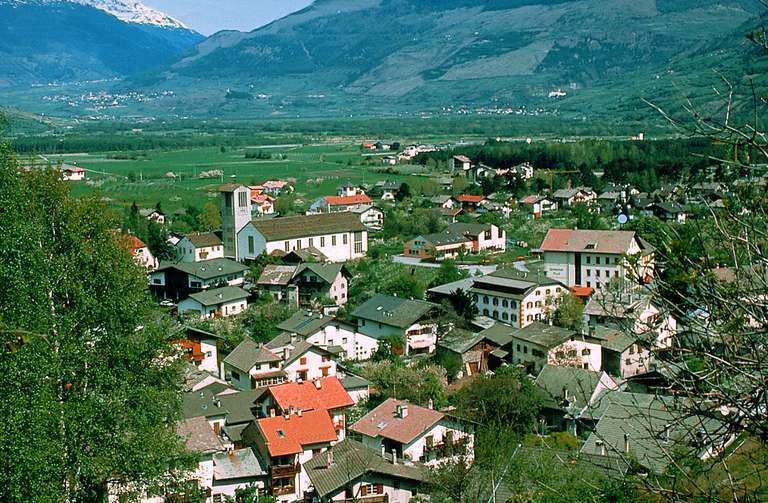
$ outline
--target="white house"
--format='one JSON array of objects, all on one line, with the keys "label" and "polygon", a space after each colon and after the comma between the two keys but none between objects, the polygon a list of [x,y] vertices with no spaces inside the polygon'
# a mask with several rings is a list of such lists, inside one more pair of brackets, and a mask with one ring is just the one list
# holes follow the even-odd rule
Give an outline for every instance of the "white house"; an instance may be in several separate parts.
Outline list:
[{"label": "white house", "polygon": [[327,350],[309,343],[297,335],[289,335],[285,337],[279,336],[265,345],[246,338],[223,360],[222,376],[231,382],[235,388],[242,390],[277,384],[287,381],[305,381],[335,375],[337,366],[333,354]]},{"label": "white house", "polygon": [[249,268],[243,264],[223,258],[193,262],[163,263],[155,270],[150,273],[149,278],[150,289],[159,297],[169,299],[183,299],[189,294],[197,291],[220,286],[240,286],[244,284],[245,273]]},{"label": "white house", "polygon": [[361,436],[363,445],[374,450],[392,452],[399,458],[434,465],[447,458],[463,455],[473,458],[474,438],[474,427],[469,423],[436,410],[415,405],[407,402],[394,399],[388,399],[351,426],[350,430]]},{"label": "white house", "polygon": [[517,328],[522,328],[536,321],[545,321],[551,319],[556,309],[558,299],[569,290],[561,283],[548,277],[540,272],[527,272],[513,268],[504,268],[484,276],[467,278],[429,289],[428,294],[435,301],[445,298],[460,289],[471,294],[480,315],[489,317]]},{"label": "white house", "polygon": [[211,232],[205,233],[192,233],[185,236],[178,241],[175,246],[176,247],[178,260],[185,262],[196,262],[219,258],[224,258],[224,249],[222,241],[215,233]]},{"label": "white house", "polygon": [[359,332],[372,338],[380,340],[392,337],[400,338],[403,344],[403,354],[408,355],[412,353],[432,353],[436,350],[437,334],[437,323],[432,320],[432,316],[438,306],[429,302],[405,299],[381,294],[377,294],[354,310],[352,317],[357,320]]},{"label": "white house", "polygon": [[[321,313],[299,311],[290,318],[276,326],[284,332],[277,336],[269,345],[289,342],[291,335],[299,336],[310,343],[338,355],[341,359],[360,360],[367,360],[374,354],[378,347],[379,341],[374,337],[358,332],[354,325]],[[279,339],[288,337],[283,342]]]},{"label": "white house", "polygon": [[194,364],[198,370],[209,372],[214,375],[218,375],[219,371],[217,341],[222,338],[216,334],[195,328],[191,327],[185,327],[183,333],[175,342],[176,346],[180,348],[182,352],[182,356]]},{"label": "white house", "polygon": [[342,262],[364,257],[368,248],[368,231],[356,214],[346,212],[255,220],[248,223],[237,233],[237,256],[239,260],[254,259],[261,254],[283,253],[310,248],[318,249],[330,262]]},{"label": "white house", "polygon": [[316,456],[302,466],[312,486],[312,492],[305,496],[316,502],[326,503],[356,501],[361,502],[371,502],[408,503],[426,491],[429,472],[421,463],[412,463],[404,464],[402,460],[388,452],[383,453],[369,448],[354,440],[348,439],[333,446],[323,455]]},{"label": "white house", "polygon": [[374,205],[359,205],[350,208],[350,212],[359,216],[361,223],[370,230],[382,230],[384,225],[384,213],[382,209]]},{"label": "white house", "polygon": [[159,263],[149,249],[149,248],[142,240],[135,236],[130,234],[122,235],[126,247],[128,248],[136,263],[145,268],[150,272],[154,271],[158,267]]},{"label": "white house", "polygon": [[178,311],[181,316],[192,314],[204,319],[232,316],[242,313],[248,306],[247,300],[250,294],[241,288],[234,286],[227,286],[225,287],[210,289],[191,294],[188,298],[183,300],[178,303]]},{"label": "white house", "polygon": [[571,207],[578,204],[591,204],[596,201],[598,196],[595,191],[588,187],[575,187],[577,188],[565,189],[560,189],[554,192],[553,197],[561,208]]},{"label": "white house", "polygon": [[550,229],[541,246],[544,258],[546,275],[570,287],[581,286],[599,289],[618,278],[620,282],[628,281],[633,283],[648,282],[653,277],[655,260],[653,247],[632,231]]},{"label": "white house", "polygon": [[526,180],[533,178],[534,174],[534,168],[532,164],[526,162],[519,165],[513,167],[509,169],[507,174],[514,174]]},{"label": "white house", "polygon": [[85,170],[79,167],[75,166],[67,166],[62,169],[62,179],[65,181],[81,181],[85,179],[86,174]]},{"label": "white house", "polygon": [[546,213],[557,211],[558,207],[557,202],[546,196],[536,195],[530,195],[523,198],[519,203],[525,208],[529,208],[532,214],[535,219],[541,218]]}]

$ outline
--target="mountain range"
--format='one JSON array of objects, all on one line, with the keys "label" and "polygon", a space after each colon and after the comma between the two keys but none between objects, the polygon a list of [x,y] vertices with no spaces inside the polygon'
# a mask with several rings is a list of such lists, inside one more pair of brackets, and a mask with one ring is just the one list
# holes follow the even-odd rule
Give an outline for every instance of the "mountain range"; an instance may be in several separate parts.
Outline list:
[{"label": "mountain range", "polygon": [[205,38],[169,16],[135,1],[113,0],[0,0],[0,88],[68,82],[77,82],[124,77],[173,60]]},{"label": "mountain range", "polygon": [[687,89],[707,89],[714,74],[709,70],[726,67],[737,75],[764,75],[764,64],[753,65],[744,35],[766,12],[760,0],[317,0],[309,7],[250,32],[222,31],[206,39],[171,18],[133,2],[117,0],[0,0],[0,34],[10,31],[17,37],[0,36],[0,85],[62,80],[126,77],[115,84],[117,90],[143,92],[174,91],[173,110],[196,116],[251,116],[300,114],[335,115],[495,109],[537,113],[551,109],[619,115],[636,109],[644,96],[680,99],[682,79]]}]

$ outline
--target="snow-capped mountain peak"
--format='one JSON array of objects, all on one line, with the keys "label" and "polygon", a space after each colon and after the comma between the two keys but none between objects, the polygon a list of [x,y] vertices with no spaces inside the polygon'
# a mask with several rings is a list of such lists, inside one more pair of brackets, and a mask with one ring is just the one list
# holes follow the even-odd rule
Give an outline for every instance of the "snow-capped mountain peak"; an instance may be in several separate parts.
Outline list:
[{"label": "snow-capped mountain peak", "polygon": [[0,0],[0,4],[21,5],[29,4],[33,5],[63,3],[74,3],[98,9],[107,13],[127,23],[150,25],[167,28],[176,28],[192,31],[186,25],[162,12],[134,0]]},{"label": "snow-capped mountain peak", "polygon": [[162,12],[147,6],[138,1],[126,0],[68,0],[73,2],[94,7],[110,14],[125,22],[140,24],[146,24],[172,28],[190,29],[179,21],[169,16]]}]

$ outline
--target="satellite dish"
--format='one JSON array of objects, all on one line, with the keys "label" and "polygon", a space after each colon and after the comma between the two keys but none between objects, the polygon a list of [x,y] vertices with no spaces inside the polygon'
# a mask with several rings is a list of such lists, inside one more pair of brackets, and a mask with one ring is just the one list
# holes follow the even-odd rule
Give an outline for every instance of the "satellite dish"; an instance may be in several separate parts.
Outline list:
[{"label": "satellite dish", "polygon": [[620,225],[623,225],[627,223],[628,221],[628,216],[622,213],[618,215],[617,220]]}]

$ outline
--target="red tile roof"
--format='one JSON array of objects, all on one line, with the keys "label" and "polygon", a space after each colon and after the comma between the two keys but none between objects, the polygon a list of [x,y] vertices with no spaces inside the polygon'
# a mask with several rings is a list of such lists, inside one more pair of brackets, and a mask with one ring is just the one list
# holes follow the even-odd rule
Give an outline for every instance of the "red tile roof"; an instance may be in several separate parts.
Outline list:
[{"label": "red tile roof", "polygon": [[319,444],[336,441],[337,437],[331,418],[325,410],[302,412],[301,417],[297,414],[290,415],[287,420],[283,415],[261,419],[257,421],[258,427],[266,442],[266,446],[271,457],[294,454],[298,454],[304,451],[304,446]]},{"label": "red tile roof", "polygon": [[463,194],[456,197],[457,201],[461,202],[476,203],[480,203],[484,198],[483,196],[479,195],[473,195]]},{"label": "red tile roof", "polygon": [[274,398],[279,407],[283,410],[287,410],[291,406],[305,410],[329,410],[352,406],[354,402],[337,377],[333,376],[319,379],[319,390],[315,381],[306,381],[301,383],[291,382],[269,387],[268,391]]},{"label": "red tile roof", "polygon": [[121,238],[131,253],[135,255],[136,251],[142,248],[146,248],[147,246],[142,240],[137,237],[133,235],[125,234]]},{"label": "red tile roof", "polygon": [[579,230],[565,229],[549,229],[541,247],[542,251],[571,252],[584,252],[618,254],[626,253],[636,238],[634,231]]},{"label": "red tile roof", "polygon": [[369,204],[373,203],[372,202],[371,198],[363,193],[359,195],[349,196],[327,196],[324,198],[327,203],[332,206],[341,205]]},{"label": "red tile roof", "polygon": [[571,291],[574,296],[582,298],[589,298],[595,290],[593,288],[589,287],[573,286],[575,287],[571,287]]},{"label": "red tile roof", "polygon": [[251,200],[253,203],[260,204],[262,203],[274,201],[274,198],[268,195],[264,194],[254,194],[252,191],[251,196]]},{"label": "red tile roof", "polygon": [[[403,444],[409,443],[426,432],[434,425],[443,418],[444,414],[438,411],[414,405],[407,402],[393,399],[388,399],[370,412],[352,426],[351,430],[369,437],[381,437],[396,441]],[[409,414],[404,418],[400,418],[397,414],[398,405],[407,405]]]}]

